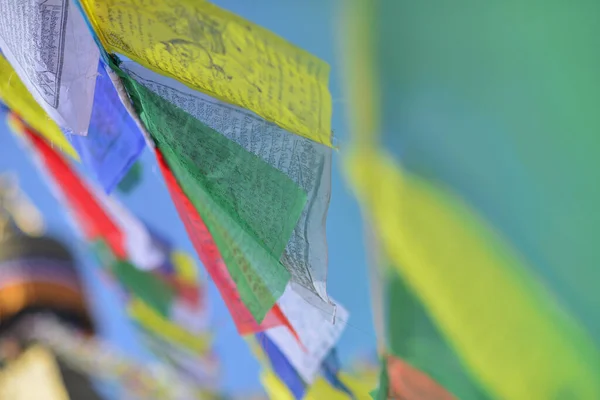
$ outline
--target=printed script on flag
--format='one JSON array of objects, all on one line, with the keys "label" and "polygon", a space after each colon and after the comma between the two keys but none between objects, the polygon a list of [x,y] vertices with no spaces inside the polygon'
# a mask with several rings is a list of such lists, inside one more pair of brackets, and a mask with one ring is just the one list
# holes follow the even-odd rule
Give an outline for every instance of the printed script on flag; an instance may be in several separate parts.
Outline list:
[{"label": "printed script on flag", "polygon": [[325,222],[331,194],[331,148],[324,146],[302,137],[290,133],[272,123],[266,121],[250,111],[231,105],[189,88],[173,79],[164,77],[133,62],[128,61],[121,64],[121,68],[136,81],[154,93],[185,111],[195,118],[262,159],[267,163],[285,174],[307,193],[307,201],[282,255],[281,262],[291,274],[291,280],[306,289],[304,299],[321,308],[330,306],[326,290],[327,264],[328,259],[325,228]]},{"label": "printed script on flag", "polygon": [[73,1],[63,0],[26,0],[22,1],[0,1],[0,48],[19,76],[37,101],[58,125],[72,133],[85,135],[90,121],[99,55],[99,51],[81,14]]}]

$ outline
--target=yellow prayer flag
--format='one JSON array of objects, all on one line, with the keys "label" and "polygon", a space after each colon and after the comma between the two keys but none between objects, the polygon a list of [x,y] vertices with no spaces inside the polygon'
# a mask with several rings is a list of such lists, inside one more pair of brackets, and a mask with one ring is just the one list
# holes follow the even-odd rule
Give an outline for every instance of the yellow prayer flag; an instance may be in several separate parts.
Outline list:
[{"label": "yellow prayer flag", "polygon": [[260,378],[261,382],[270,400],[295,400],[294,396],[290,392],[283,382],[270,370],[262,370]]},{"label": "yellow prayer flag", "polygon": [[267,357],[262,348],[257,340],[255,335],[242,336],[247,343],[251,351],[264,370],[270,370],[270,363]]},{"label": "yellow prayer flag", "polygon": [[323,61],[293,45],[269,31],[206,1],[192,0],[81,0],[82,4],[100,40],[109,52],[119,53],[155,71],[178,80],[193,88],[226,102],[246,108],[289,131],[331,147],[331,98],[328,88],[329,66]]},{"label": "yellow prayer flag", "polygon": [[34,98],[20,79],[10,64],[4,57],[0,56],[0,99],[30,126],[39,133],[53,145],[74,159],[79,160],[79,157],[76,151],[71,145],[59,127],[47,114]]},{"label": "yellow prayer flag", "polygon": [[[331,400],[350,400],[350,396],[343,392],[336,390],[323,379],[321,378],[317,378],[310,388],[305,398],[307,400],[320,400],[324,399]],[[367,392],[367,397],[356,395],[357,400],[370,400],[370,397]]]},{"label": "yellow prayer flag", "polygon": [[370,392],[377,388],[379,378],[378,375],[363,375],[358,376],[350,375],[342,372],[339,374],[339,378],[354,395],[357,400],[371,400]]},{"label": "yellow prayer flag", "polygon": [[[527,271],[531,270],[509,244],[469,207],[451,193],[403,170],[382,151],[365,148],[349,156],[347,166],[355,187],[379,231],[382,243],[398,271],[411,285],[470,370],[496,397],[527,400],[535,398],[600,398],[600,357],[588,335]],[[465,285],[469,280],[477,285]]]},{"label": "yellow prayer flag", "polygon": [[210,350],[212,340],[210,334],[206,333],[192,333],[163,317],[139,298],[133,298],[128,307],[128,314],[147,330],[166,340],[184,347],[199,354],[203,354]]},{"label": "yellow prayer flag", "polygon": [[[264,369],[261,374],[261,382],[270,399],[273,400],[294,400],[294,396],[285,385],[271,369]],[[320,400],[324,399],[331,400],[350,400],[349,395],[334,388],[324,379],[319,377],[315,381],[309,388],[305,396],[305,400]],[[371,400],[369,392],[375,386],[363,383],[355,378],[342,373],[341,379],[352,392],[356,400]]]},{"label": "yellow prayer flag", "polygon": [[171,261],[176,271],[177,277],[182,280],[188,283],[196,283],[198,276],[196,266],[194,259],[187,253],[182,251],[177,250],[172,252],[171,257]]}]

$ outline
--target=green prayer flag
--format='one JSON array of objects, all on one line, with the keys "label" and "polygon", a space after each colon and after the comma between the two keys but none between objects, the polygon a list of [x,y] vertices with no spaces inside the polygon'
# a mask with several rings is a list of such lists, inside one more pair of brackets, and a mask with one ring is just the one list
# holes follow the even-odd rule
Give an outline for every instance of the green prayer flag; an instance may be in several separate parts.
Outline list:
[{"label": "green prayer flag", "polygon": [[173,300],[175,296],[174,290],[169,287],[167,283],[162,281],[154,275],[146,271],[140,270],[127,261],[118,260],[109,267],[111,271],[119,282],[130,292],[134,295],[139,298],[149,306],[159,312],[162,316],[167,317]]},{"label": "green prayer flag", "polygon": [[101,266],[111,272],[119,283],[123,286],[125,290],[131,293],[164,316],[168,316],[171,304],[176,294],[174,290],[170,286],[148,271],[144,271],[137,268],[129,262],[124,260],[118,260],[106,244],[105,241],[100,239],[91,243],[92,253]]}]

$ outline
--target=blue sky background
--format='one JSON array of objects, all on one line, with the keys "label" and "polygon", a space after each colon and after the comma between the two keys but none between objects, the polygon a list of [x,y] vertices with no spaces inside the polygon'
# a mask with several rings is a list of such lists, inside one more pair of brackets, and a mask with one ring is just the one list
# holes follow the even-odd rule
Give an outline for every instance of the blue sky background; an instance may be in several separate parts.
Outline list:
[{"label": "blue sky background", "polygon": [[[340,3],[332,0],[215,0],[214,3],[270,30],[328,62],[331,67],[330,89],[334,107],[332,124],[340,149],[334,156],[332,195],[327,226],[327,235],[330,255],[328,285],[330,295],[350,311],[349,325],[342,337],[338,347],[340,356],[346,366],[350,360],[375,350],[375,338],[372,325],[362,226],[358,206],[342,176],[340,161],[348,137],[336,42],[336,13]],[[81,267],[92,301],[92,306],[103,328],[102,334],[129,355],[144,360],[149,356],[138,342],[133,328],[128,324],[115,289],[99,278],[92,259],[88,256],[66,220],[63,209],[51,194],[35,167],[18,142],[9,132],[3,119],[0,123],[0,172],[16,171],[22,188],[44,214],[49,231],[69,243],[72,250],[78,253]],[[159,230],[178,247],[195,254],[176,212],[152,155],[146,150],[143,155],[143,181],[130,195],[119,197],[134,213]],[[243,340],[237,333],[226,308],[214,286],[209,284],[209,301],[217,337],[216,350],[220,357],[223,370],[222,382],[225,390],[238,393],[253,389],[261,389],[258,377],[259,367]]]}]

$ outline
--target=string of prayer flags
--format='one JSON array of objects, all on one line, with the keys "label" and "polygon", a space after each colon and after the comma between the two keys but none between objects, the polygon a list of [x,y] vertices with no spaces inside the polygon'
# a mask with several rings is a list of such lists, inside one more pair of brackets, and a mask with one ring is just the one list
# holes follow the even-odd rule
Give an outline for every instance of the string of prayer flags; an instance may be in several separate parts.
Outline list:
[{"label": "string of prayer flags", "polygon": [[142,271],[123,261],[103,257],[103,265],[108,267],[123,289],[128,314],[138,327],[144,342],[154,355],[180,373],[196,381],[201,380],[206,387],[210,383],[213,387],[217,381],[215,377],[218,372],[217,363],[210,351],[212,344],[212,334],[206,331],[206,323],[201,320],[207,316],[203,309],[205,302],[197,301],[190,306],[187,298],[182,298],[175,285],[164,276],[160,268],[155,268],[149,271]]},{"label": "string of prayer flags", "polygon": [[[282,348],[289,352],[291,347],[293,346],[299,350],[288,353],[297,367],[303,373],[305,378],[309,383],[314,380],[314,376],[319,370],[321,362],[329,350],[335,343],[336,337],[343,329],[347,315],[343,309],[339,310],[340,321],[330,335],[330,331],[325,328],[322,330],[323,336],[318,340],[314,340],[311,342],[314,347],[310,348],[310,353],[306,356],[302,356],[302,337],[295,337],[289,334],[286,328],[272,328],[267,331],[267,335],[273,335],[278,342],[283,343]],[[166,91],[173,85],[164,85],[160,86],[154,79],[148,86],[156,88],[158,86],[157,94],[161,93],[164,99]],[[149,125],[144,118],[144,112],[138,109],[138,114],[142,117],[150,134],[154,136],[153,131],[148,125]],[[299,300],[300,304],[304,304],[310,307],[310,303],[306,303],[302,298],[297,296],[289,303],[294,303],[294,301]],[[126,82],[128,78],[124,77],[123,78],[125,86],[129,91],[131,96],[131,87],[136,88],[130,83]],[[175,94],[170,95],[173,98],[179,98],[179,104],[187,104],[181,101],[181,90]],[[334,305],[333,309],[334,311],[326,316],[331,320],[335,319],[336,309]],[[160,141],[155,139],[158,149],[162,150]],[[181,206],[177,206],[183,219],[184,212],[181,212]],[[312,335],[310,334],[305,334],[306,338],[310,340]],[[157,153],[157,157],[160,161],[162,154]],[[190,233],[190,236],[195,243],[194,235]],[[301,324],[307,321],[300,318],[300,324]],[[321,312],[317,310],[317,313],[322,319]],[[170,169],[165,165],[163,171]],[[305,329],[310,329],[309,324],[307,324]],[[132,96],[135,106],[135,95]],[[286,298],[286,294],[279,300]],[[191,211],[196,214],[198,213],[195,210]],[[177,205],[178,201],[173,200]],[[205,234],[211,235],[207,231]],[[289,312],[285,312],[286,317]],[[296,329],[293,324],[292,322],[292,327]],[[170,180],[165,176],[166,180]],[[171,186],[169,182],[167,186]],[[189,214],[185,216],[189,218]],[[300,344],[297,342],[299,338]],[[320,340],[324,340],[324,342],[318,341]],[[184,194],[184,199],[187,199]],[[172,183],[177,184],[177,182]]]},{"label": "string of prayer flags", "polygon": [[[114,258],[106,248],[98,244],[96,251],[102,265],[108,268],[121,286],[129,315],[139,328],[139,332],[145,343],[153,353],[157,357],[185,375],[210,382],[214,382],[217,371],[216,361],[210,351],[212,344],[212,335],[205,330],[205,323],[180,318],[177,307],[181,304],[173,287],[163,280],[153,271],[143,271],[131,266],[123,271],[118,271],[125,263]],[[202,312],[195,315],[199,319],[205,317]],[[124,276],[128,272],[130,276]]]},{"label": "string of prayer flags", "polygon": [[[136,268],[149,272],[163,283],[172,288],[177,298],[175,311],[179,317],[192,319],[200,316],[194,311],[201,311],[204,305],[200,297],[201,282],[195,262],[187,253],[174,249],[170,242],[162,238],[113,198],[96,191],[97,198],[101,201],[109,215],[117,224],[125,235],[128,258]],[[195,315],[187,315],[188,311]]]},{"label": "string of prayer flags", "polygon": [[[180,0],[26,0],[20,4],[0,4],[0,48],[8,60],[0,59],[0,77],[16,73],[14,82],[0,83],[0,96],[15,113],[13,119],[78,228],[94,250],[107,277],[115,280],[125,308],[147,348],[174,374],[208,389],[202,393],[185,393],[181,399],[212,397],[217,390],[218,363],[212,351],[213,335],[207,328],[208,314],[202,280],[192,259],[172,246],[109,194],[117,187],[132,188],[126,176],[135,178],[133,167],[146,144],[152,148],[176,209],[200,258],[224,300],[240,334],[254,336],[265,354],[265,380],[268,391],[286,399],[366,399],[365,387],[341,370],[335,349],[350,314],[327,295],[327,252],[325,224],[331,194],[332,106],[328,86],[329,67],[324,62],[266,30],[206,1]],[[87,181],[52,147],[55,143],[75,158],[79,156],[102,190]],[[405,364],[403,373],[414,367]]]},{"label": "string of prayer flags", "polygon": [[91,114],[99,55],[99,51],[85,22],[74,1],[64,0],[27,0],[23,1],[4,1],[0,3],[0,49],[30,92],[40,105],[57,124],[68,132],[83,135],[87,133]]},{"label": "string of prayer flags", "polygon": [[[323,223],[328,205],[330,189],[330,151],[324,147],[322,149],[309,141],[296,145],[298,138],[263,121],[245,110],[237,109],[217,100],[185,88],[175,82],[163,83],[166,81],[158,78],[131,62],[124,62],[119,67],[113,66],[120,74],[124,85],[128,91],[137,113],[143,121],[146,128],[164,155],[168,156],[172,153],[169,167],[176,172],[181,156],[186,156],[184,150],[201,147],[201,143],[181,145],[181,134],[174,138],[165,135],[169,130],[162,120],[156,121],[162,110],[164,116],[173,120],[179,119],[178,127],[196,124],[200,129],[207,126],[199,125],[175,107],[169,116],[164,110],[169,108],[171,102],[177,104],[182,110],[187,111],[199,121],[202,115],[214,115],[215,108],[223,114],[237,113],[233,122],[237,120],[242,124],[254,123],[267,134],[273,137],[272,146],[276,143],[282,143],[281,148],[289,146],[287,158],[273,159],[277,147],[270,150],[260,143],[262,135],[253,135],[247,138],[255,126],[250,126],[235,130],[225,128],[225,124],[232,124],[225,117],[220,119],[204,118],[209,125],[220,131],[227,131],[229,135],[223,135],[232,141],[237,135],[239,144],[249,151],[253,150],[258,157],[262,156],[265,162],[274,163],[273,167],[283,168],[282,172],[286,173],[311,196],[311,203],[305,207],[303,221],[297,224],[296,234],[287,249],[287,253],[281,260],[298,282],[307,292],[299,288],[299,293],[308,293],[305,297],[321,297],[316,302],[324,303],[334,315],[334,306],[330,304],[325,290],[326,268],[326,255]],[[261,320],[265,312],[274,304],[274,299],[257,314],[256,299],[246,295],[243,286],[246,280],[236,279],[235,266],[230,265],[232,260],[229,256],[226,263],[245,302],[253,313],[254,319]],[[190,164],[198,164],[197,158],[189,160],[185,166],[189,170]],[[227,246],[220,246],[220,250],[227,252],[232,247],[231,243]],[[130,76],[135,76],[137,83],[118,69],[123,68]],[[215,235],[214,223],[210,233],[218,241],[219,232]],[[253,230],[261,229],[265,224],[253,224]],[[295,159],[293,153],[296,148],[302,151]],[[228,182],[228,190],[237,186],[234,182]],[[152,98],[150,89],[162,98]],[[231,148],[231,143],[220,140],[221,146],[227,142],[227,147]],[[190,188],[184,181],[182,185],[187,192]],[[274,229],[263,229],[264,233],[272,233]],[[211,171],[212,175],[220,176],[225,174]],[[202,214],[202,205],[195,204]],[[234,154],[247,154],[236,150]],[[179,172],[179,179],[186,176]],[[258,170],[250,165],[249,170]],[[239,215],[239,206],[234,212]],[[159,100],[169,101],[167,105]],[[311,271],[316,280],[311,279]],[[153,102],[162,106],[153,106]],[[303,274],[294,274],[297,270]],[[257,288],[253,287],[255,296]],[[307,227],[310,233],[306,236]],[[205,107],[211,109],[201,111]],[[308,210],[314,210],[309,215]],[[267,240],[267,246],[272,247]]]},{"label": "string of prayer flags", "polygon": [[[183,345],[191,350],[201,348],[195,345],[188,346],[187,343],[201,342],[199,338],[207,336],[204,332],[207,328],[209,320],[209,313],[207,308],[205,289],[199,276],[194,262],[188,254],[181,251],[172,249],[169,244],[165,250],[168,255],[160,265],[151,269],[151,273],[171,288],[176,295],[170,307],[168,321],[154,310],[134,299],[128,305],[129,315],[142,327],[149,331],[156,332],[158,336],[164,339],[172,339],[171,341],[179,345]],[[169,326],[176,324],[181,328],[174,329]],[[187,333],[182,332],[182,327]]]},{"label": "string of prayer flags", "polygon": [[[77,216],[78,225],[82,227],[86,239],[90,241],[103,240],[109,245],[99,252],[101,263],[107,267],[122,287],[123,292],[131,305],[130,310],[131,314],[145,330],[145,334],[155,334],[166,343],[176,346],[194,351],[199,363],[212,344],[211,336],[199,331],[191,332],[178,324],[182,321],[171,322],[169,318],[181,316],[175,288],[155,274],[138,269],[128,262],[128,247],[124,245],[134,231],[121,229],[124,221],[136,222],[132,216],[127,216],[125,210],[118,208],[113,200],[104,196],[102,192],[93,190],[75,174],[68,164],[28,127],[24,127],[23,133],[46,167],[51,177],[58,183],[56,188],[69,207]],[[121,223],[114,223],[115,218]],[[115,249],[121,252],[116,254]]]},{"label": "string of prayer flags", "polygon": [[[433,11],[421,2],[380,1],[375,8],[369,1],[358,0],[347,3],[348,86],[353,104],[349,114],[355,137],[346,161],[348,175],[381,240],[382,250],[422,309],[413,308],[419,325],[394,328],[410,341],[393,349],[458,398],[479,390],[490,398],[530,399],[535,398],[600,398],[600,296],[595,285],[600,258],[594,238],[600,236],[600,186],[592,184],[597,170],[600,88],[597,72],[600,58],[594,50],[600,28],[593,16],[600,12],[600,3],[585,3],[574,9],[558,2],[542,9],[529,2],[506,3],[474,7],[467,1],[460,3],[471,12],[456,12],[456,3]],[[415,398],[416,394],[399,376],[407,375],[406,363],[395,376],[388,366],[390,388],[397,384]],[[452,369],[459,364],[465,369],[464,374]],[[413,386],[424,380],[413,375]]]},{"label": "string of prayer flags", "polygon": [[[211,343],[210,336],[204,332],[206,323],[201,320],[207,317],[204,309],[205,301],[200,301],[198,292],[195,297],[186,293],[184,297],[175,283],[158,268],[147,271],[140,270],[128,262],[116,259],[111,252],[99,243],[96,246],[96,253],[100,262],[117,280],[122,287],[129,314],[140,326],[148,332],[154,334],[160,339],[188,349],[199,354],[206,352]],[[190,286],[190,290],[199,291],[199,284]],[[191,303],[189,297],[194,297]]]},{"label": "string of prayer flags", "polygon": [[[174,250],[169,243],[161,243],[157,235],[118,202],[114,199],[97,190],[95,190],[96,197],[101,203],[108,217],[115,222],[124,235],[128,259],[135,268],[128,274],[139,275],[140,278],[131,277],[132,284],[146,282],[149,286],[167,286],[169,292],[173,294],[172,300],[166,301],[175,309],[170,311],[170,315],[175,312],[177,318],[187,319],[186,324],[192,319],[201,316],[195,311],[202,311],[203,303],[199,300],[200,280],[194,263],[187,254]],[[147,295],[151,296],[155,289],[149,289]],[[107,264],[116,265],[112,258]],[[166,316],[166,311],[163,306],[162,314]],[[151,271],[149,275],[140,270]],[[142,296],[142,292],[138,292],[138,296]],[[156,287],[156,294],[160,290]],[[190,311],[194,316],[189,315]]]},{"label": "string of prayer flags", "polygon": [[163,99],[172,103],[225,137],[238,144],[287,176],[303,190],[307,193],[307,201],[280,260],[291,275],[291,281],[305,289],[300,292],[306,300],[316,306],[334,312],[326,291],[327,263],[328,259],[325,230],[325,223],[331,192],[331,149],[286,131],[248,111],[222,102],[202,93],[197,92],[174,80],[157,74],[133,62],[122,62],[120,68],[139,83]]},{"label": "string of prayer flags", "polygon": [[283,291],[289,278],[289,273],[278,261],[306,202],[306,195],[294,182],[235,143],[225,138],[188,114],[124,75],[122,80],[132,99],[137,112],[184,190],[205,221],[237,286],[241,296],[257,321],[261,321]]},{"label": "string of prayer flags", "polygon": [[228,103],[240,106],[249,110],[293,133],[301,135],[316,142],[331,146],[331,97],[327,88],[329,67],[322,61],[263,28],[206,1],[174,0],[159,2],[144,0],[82,0],[81,3],[101,43],[111,53],[120,54],[150,69],[178,80],[192,88]]},{"label": "string of prayer flags", "polygon": [[[144,272],[127,262],[104,257],[101,262],[109,269],[128,295],[128,309],[131,317],[147,332],[154,332],[163,340],[197,351],[204,352],[210,344],[210,339],[196,328],[205,326],[201,321],[205,313],[200,307],[197,296],[192,304],[187,300],[191,297],[187,292],[185,297],[181,297],[180,289],[176,284],[160,274]],[[131,228],[136,222],[131,216],[124,220],[125,210],[121,210],[117,213],[116,203],[109,198],[105,198],[103,203],[116,219],[121,227],[127,226],[131,229],[123,230],[125,237],[135,236],[136,233]],[[190,290],[198,290],[198,286],[191,286]],[[155,257],[154,262],[161,260]],[[139,239],[134,241],[140,245]]]},{"label": "string of prayer flags", "polygon": [[41,134],[47,141],[72,158],[78,159],[79,157],[76,151],[71,145],[57,124],[49,118],[47,114],[34,98],[18,76],[8,61],[0,54],[0,100],[35,130]]}]

